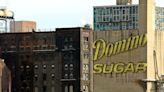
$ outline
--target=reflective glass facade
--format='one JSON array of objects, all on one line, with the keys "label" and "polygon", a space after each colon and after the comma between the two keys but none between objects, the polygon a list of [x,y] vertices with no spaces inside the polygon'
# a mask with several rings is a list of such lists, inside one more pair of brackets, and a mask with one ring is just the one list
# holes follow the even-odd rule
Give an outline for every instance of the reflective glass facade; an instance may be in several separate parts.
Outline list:
[{"label": "reflective glass facade", "polygon": [[[94,24],[94,29],[95,31],[99,31],[116,30],[132,30],[137,29],[140,27],[138,26],[139,20],[139,9],[138,5],[115,5],[113,6],[98,6],[94,7],[94,20],[93,18]],[[155,15],[156,30],[160,30],[158,31],[164,30],[164,8],[162,7],[156,7],[156,17]]]}]

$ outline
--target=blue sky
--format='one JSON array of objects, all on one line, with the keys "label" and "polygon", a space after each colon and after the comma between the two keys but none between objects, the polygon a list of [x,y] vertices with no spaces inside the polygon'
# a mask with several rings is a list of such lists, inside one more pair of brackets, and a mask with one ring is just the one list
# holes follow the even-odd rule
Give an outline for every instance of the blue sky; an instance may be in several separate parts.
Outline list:
[{"label": "blue sky", "polygon": [[[15,20],[32,20],[37,22],[37,28],[42,29],[46,28],[50,29],[51,28],[68,27],[72,27],[81,26],[85,24],[86,23],[92,24],[93,18],[93,6],[104,5],[115,5],[115,0],[0,0],[0,6],[7,6],[8,9],[14,11],[15,15]],[[156,0],[157,5],[162,6],[164,6],[163,0]],[[134,3],[137,3],[138,0],[134,0]]]}]

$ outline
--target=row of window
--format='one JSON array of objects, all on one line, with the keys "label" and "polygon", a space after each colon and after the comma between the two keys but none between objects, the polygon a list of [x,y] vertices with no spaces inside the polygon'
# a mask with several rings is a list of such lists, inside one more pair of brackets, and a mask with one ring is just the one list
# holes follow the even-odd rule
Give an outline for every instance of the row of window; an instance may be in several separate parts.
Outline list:
[{"label": "row of window", "polygon": [[73,73],[67,74],[66,72],[64,75],[64,79],[74,79],[74,77]]},{"label": "row of window", "polygon": [[67,45],[64,45],[64,48],[62,49],[68,49],[73,48],[73,45],[71,44]]},{"label": "row of window", "polygon": [[138,23],[136,22],[132,22],[134,23],[129,23],[125,25],[121,23],[117,23],[113,24],[115,23],[105,24],[106,23],[102,24],[95,24],[94,28],[95,28],[96,31],[101,30],[124,30],[133,29],[137,29],[138,27]]},{"label": "row of window", "polygon": [[67,86],[67,84],[64,88],[64,92],[74,92],[74,90],[72,89],[74,89],[73,85]]},{"label": "row of window", "polygon": [[[21,65],[20,68],[23,69],[25,68],[28,69],[32,67],[29,65],[23,65],[25,66]],[[47,65],[45,64],[41,66],[43,67],[41,68],[46,69],[47,67]],[[40,67],[37,65],[32,66],[36,69],[38,69]],[[54,69],[55,67],[54,63],[53,65],[52,63],[51,68]]]},{"label": "row of window", "polygon": [[54,53],[46,53],[42,54],[40,53],[38,54],[34,53],[34,55],[26,54],[27,55],[24,54],[23,56],[23,54],[19,56],[19,59],[23,61],[23,60],[27,60],[31,58],[33,58],[35,60],[41,59],[45,61],[46,60],[51,61],[49,60],[54,60],[56,56],[55,55]]},{"label": "row of window", "polygon": [[[42,89],[43,92],[47,92],[47,86],[43,86]],[[51,89],[48,90],[52,90],[48,92],[55,92],[55,87],[53,86],[52,85]],[[39,92],[39,88],[37,86],[35,87],[34,88],[34,92]],[[22,92],[23,92],[23,91],[22,90]]]},{"label": "row of window", "polygon": [[129,14],[129,9],[113,9],[113,15],[120,15],[125,14]]},{"label": "row of window", "polygon": [[[42,78],[45,82],[47,79],[47,74],[45,73],[42,74]],[[34,80],[37,81],[38,81],[39,77],[39,75],[37,74],[34,75]],[[49,76],[51,76],[51,80],[54,80],[55,78],[55,74],[53,73]]]},{"label": "row of window", "polygon": [[94,8],[94,14],[99,14],[103,15],[110,14],[124,14],[130,12],[131,14],[135,14],[138,13],[138,6],[133,6],[125,7],[127,6],[123,7],[119,6],[121,7],[102,7]]},{"label": "row of window", "polygon": [[113,15],[111,16],[107,15],[109,16],[104,15],[100,16],[95,16],[94,22],[115,22],[128,21],[137,21],[138,19],[138,15],[134,15],[124,14],[122,15]]},{"label": "row of window", "polygon": [[71,37],[65,37],[64,39],[64,43],[71,42],[73,41],[73,38]]},{"label": "row of window", "polygon": [[65,64],[64,66],[64,70],[73,70],[73,64]]},{"label": "row of window", "polygon": [[[26,46],[21,46],[20,45],[19,50],[23,51],[36,50],[54,50],[55,48],[55,46],[50,45],[52,46],[45,46],[39,45],[41,46],[32,46],[34,47]],[[4,47],[3,51],[17,51],[16,44],[14,47],[13,45],[11,46],[6,47],[8,48]]]}]

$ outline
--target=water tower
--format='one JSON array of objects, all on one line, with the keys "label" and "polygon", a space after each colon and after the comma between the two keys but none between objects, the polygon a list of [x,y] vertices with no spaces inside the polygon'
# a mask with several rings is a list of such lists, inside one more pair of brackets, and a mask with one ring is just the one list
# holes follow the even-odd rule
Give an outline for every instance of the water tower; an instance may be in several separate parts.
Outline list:
[{"label": "water tower", "polygon": [[[8,4],[8,0],[0,0],[0,33],[9,32],[11,32],[11,25],[10,27],[11,22],[14,22],[14,13],[11,11],[7,9]],[[12,30],[15,30],[13,28],[15,27],[12,27]]]},{"label": "water tower", "polygon": [[116,3],[118,5],[131,5],[132,4],[132,0],[117,0]]}]

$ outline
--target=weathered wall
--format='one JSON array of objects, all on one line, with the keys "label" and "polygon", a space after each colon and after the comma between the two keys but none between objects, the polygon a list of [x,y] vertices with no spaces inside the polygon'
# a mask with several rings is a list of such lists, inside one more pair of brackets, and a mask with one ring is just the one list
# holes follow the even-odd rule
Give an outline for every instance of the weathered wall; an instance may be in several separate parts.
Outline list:
[{"label": "weathered wall", "polygon": [[[137,72],[129,70],[129,71],[121,73],[117,73],[113,71],[112,73],[95,73],[93,68],[94,75],[93,73],[93,86],[94,92],[145,92],[145,86],[143,82],[141,82],[141,80],[146,78],[146,71],[142,71],[142,68],[141,71]],[[114,55],[108,56],[110,57],[103,56],[101,59],[93,61],[94,65],[96,64],[109,64],[107,65],[121,63],[125,64],[124,71],[127,64],[128,65],[129,63],[134,64],[134,66],[135,68],[137,64],[143,62],[141,63],[146,63],[147,61],[147,46],[146,44],[142,46],[139,46],[138,44],[137,48],[130,49]],[[124,31],[110,31],[94,32],[93,35],[93,41],[100,39],[105,39],[103,40],[107,42],[105,43],[116,43],[114,42],[125,40],[129,38],[130,37],[134,37],[137,35],[141,35],[138,30],[126,30]],[[100,46],[100,50],[101,49],[99,53],[102,53],[102,46]],[[93,57],[96,51],[94,47],[93,49],[94,53],[93,52]],[[92,66],[94,67],[96,66]],[[100,54],[99,55],[100,57]]]}]

